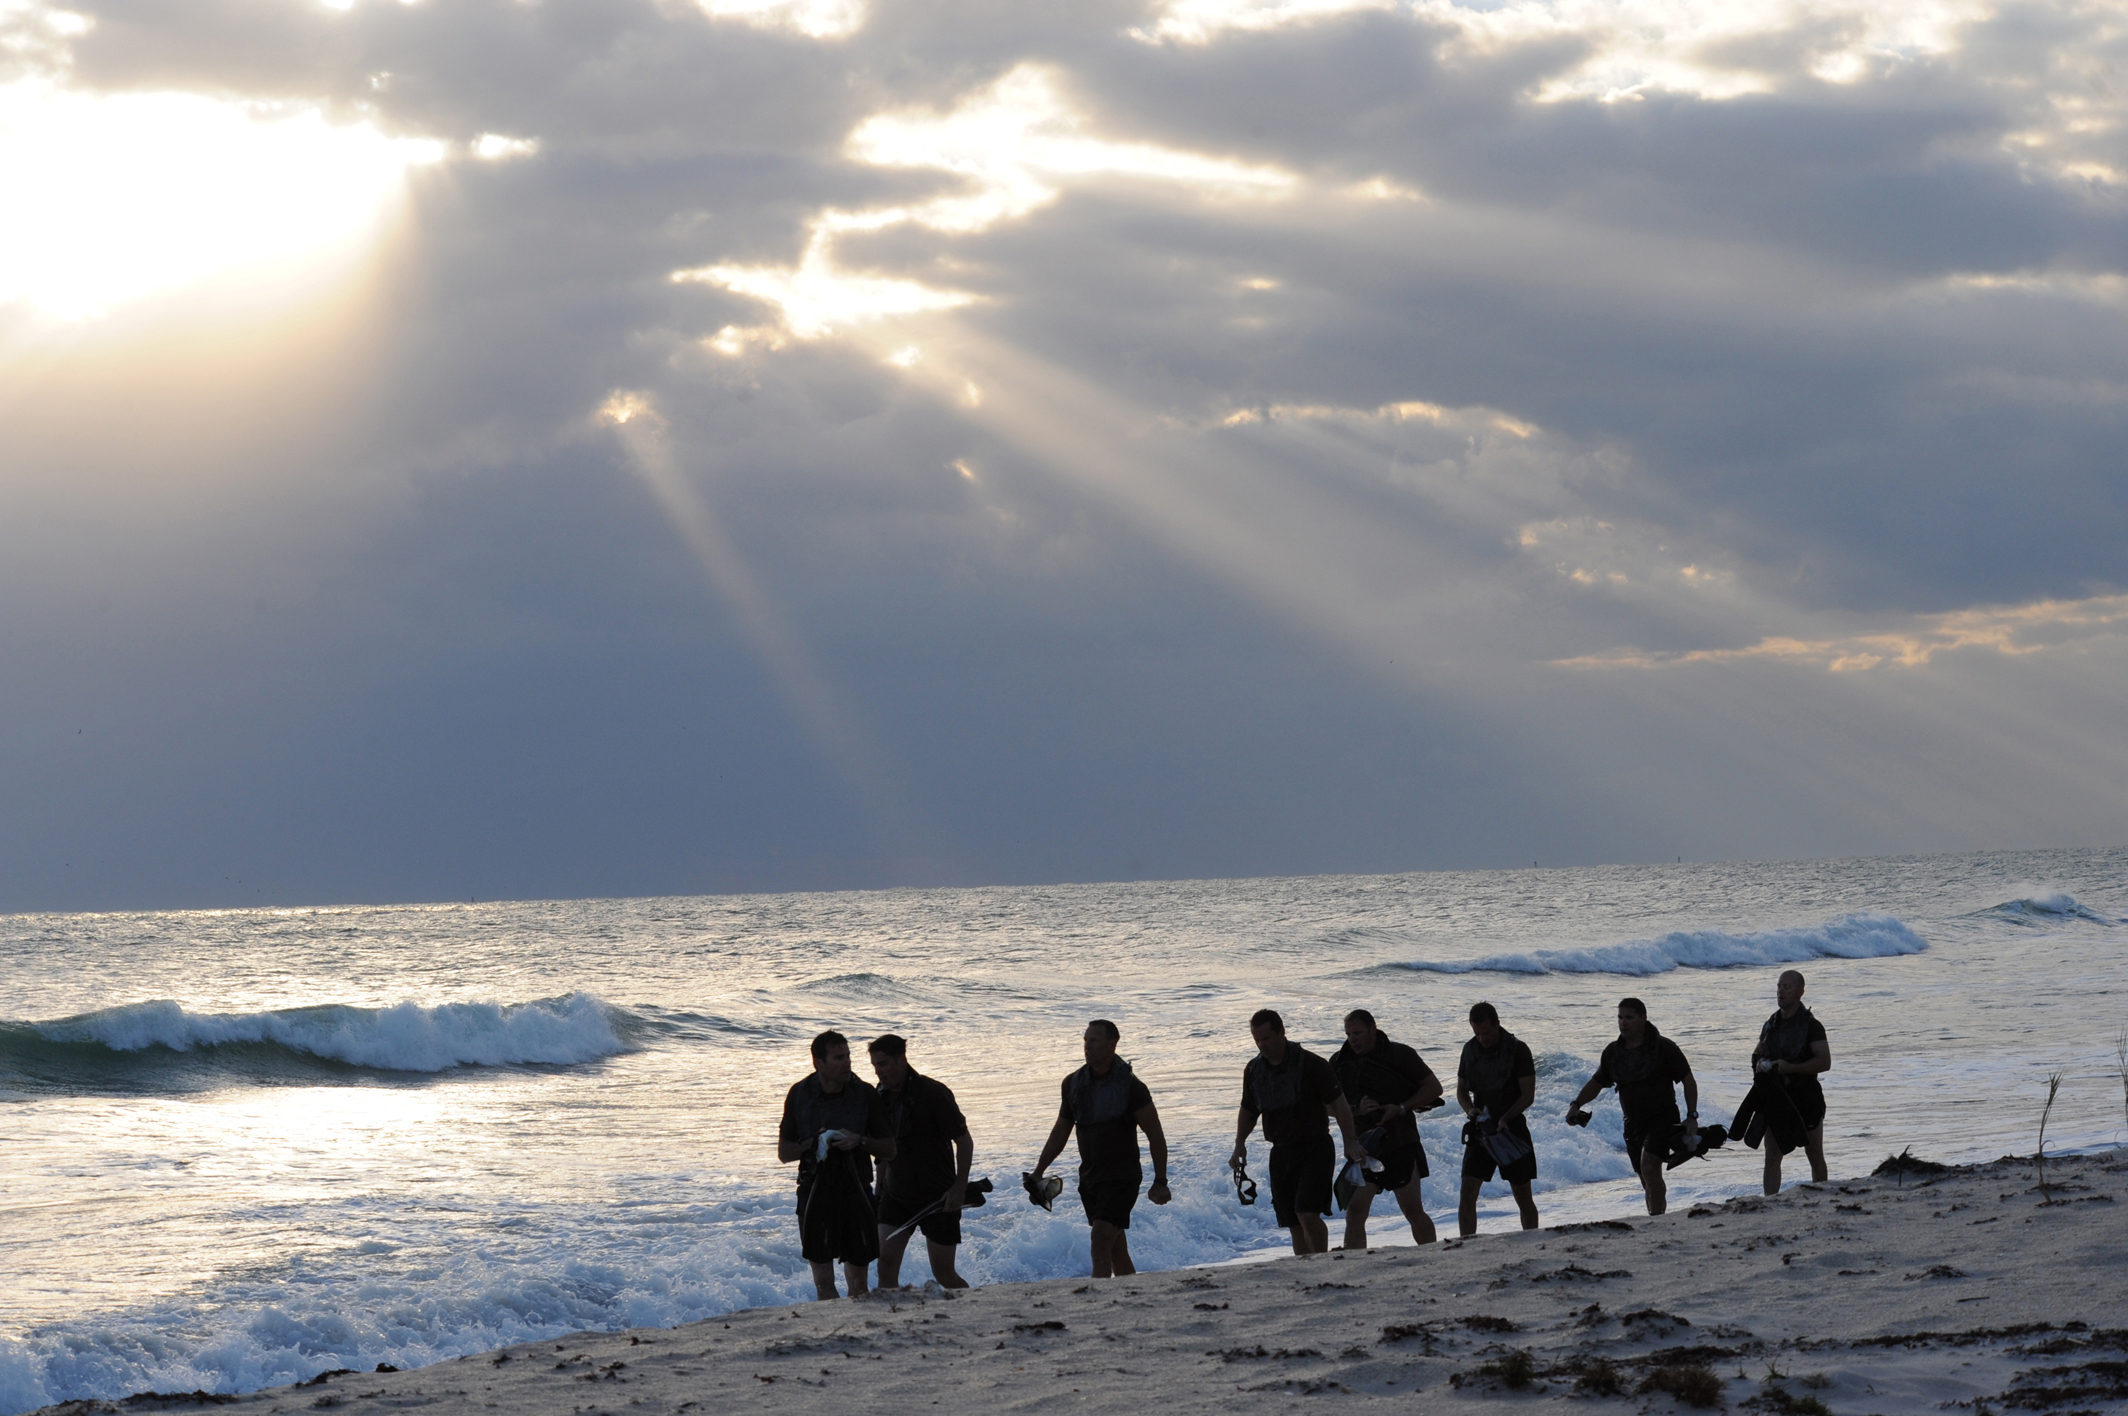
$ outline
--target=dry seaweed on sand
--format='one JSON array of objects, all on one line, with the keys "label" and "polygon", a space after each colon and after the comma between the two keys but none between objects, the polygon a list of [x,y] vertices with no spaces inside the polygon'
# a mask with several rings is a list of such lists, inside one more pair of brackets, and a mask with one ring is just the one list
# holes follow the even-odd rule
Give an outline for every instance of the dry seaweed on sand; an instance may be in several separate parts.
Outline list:
[{"label": "dry seaweed on sand", "polygon": [[1655,1368],[1644,1377],[1637,1388],[1638,1394],[1665,1393],[1688,1405],[1702,1408],[1714,1406],[1720,1402],[1724,1389],[1723,1381],[1708,1367],[1697,1365],[1668,1365]]}]

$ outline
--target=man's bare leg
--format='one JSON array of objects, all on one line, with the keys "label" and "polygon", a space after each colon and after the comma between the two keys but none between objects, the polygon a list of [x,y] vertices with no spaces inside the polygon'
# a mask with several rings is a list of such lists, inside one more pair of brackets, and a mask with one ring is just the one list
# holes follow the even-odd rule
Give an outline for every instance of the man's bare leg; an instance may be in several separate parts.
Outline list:
[{"label": "man's bare leg", "polygon": [[878,1287],[883,1290],[900,1286],[900,1269],[909,1239],[909,1232],[896,1235],[893,1228],[883,1223],[879,1225],[880,1246]]},{"label": "man's bare leg", "polygon": [[1373,1198],[1380,1192],[1371,1185],[1362,1185],[1352,1196],[1346,1212],[1344,1241],[1342,1246],[1347,1250],[1365,1250],[1368,1246],[1366,1226]]},{"label": "man's bare leg", "polygon": [[1434,1223],[1424,1207],[1421,1178],[1417,1177],[1394,1193],[1400,1208],[1411,1225],[1415,1241],[1422,1246],[1434,1244],[1438,1239]]},{"label": "man's bare leg", "polygon": [[1300,1212],[1295,1215],[1295,1223],[1289,1231],[1294,1252],[1299,1255],[1328,1252],[1328,1229],[1324,1218],[1320,1213]]},{"label": "man's bare leg", "polygon": [[[969,1286],[966,1280],[957,1273],[955,1266],[957,1247],[927,1238],[926,1242],[928,1255],[933,1276],[942,1287],[949,1289],[961,1289]],[[884,1273],[884,1259],[882,1259],[882,1270]]]},{"label": "man's bare leg", "polygon": [[1830,1176],[1823,1149],[1822,1124],[1806,1134],[1804,1146],[1814,1182],[1825,1182]]},{"label": "man's bare leg", "polygon": [[869,1264],[845,1262],[843,1268],[850,1298],[864,1297],[870,1291],[869,1276]]},{"label": "man's bare leg", "polygon": [[1090,1253],[1093,1277],[1100,1278],[1130,1274],[1136,1272],[1130,1261],[1125,1232],[1107,1221],[1096,1219],[1091,1222]]},{"label": "man's bare leg", "polygon": [[839,1297],[834,1274],[833,1262],[809,1261],[809,1265],[816,1288],[816,1299],[823,1301],[835,1300]]},{"label": "man's bare leg", "polygon": [[1763,1191],[1767,1196],[1777,1194],[1781,1186],[1782,1156],[1777,1142],[1769,1131],[1763,1139],[1764,1152]]},{"label": "man's bare leg", "polygon": [[1651,1215],[1660,1215],[1666,1212],[1666,1182],[1664,1157],[1650,1144],[1644,1146],[1641,1156],[1640,1178],[1644,1189],[1647,1212]]},{"label": "man's bare leg", "polygon": [[1519,1209],[1522,1230],[1536,1230],[1539,1226],[1539,1216],[1529,1181],[1510,1181],[1511,1191]]},{"label": "man's bare leg", "polygon": [[1466,1238],[1475,1235],[1477,1231],[1477,1205],[1483,1181],[1474,1176],[1463,1175],[1458,1210],[1459,1235]]}]

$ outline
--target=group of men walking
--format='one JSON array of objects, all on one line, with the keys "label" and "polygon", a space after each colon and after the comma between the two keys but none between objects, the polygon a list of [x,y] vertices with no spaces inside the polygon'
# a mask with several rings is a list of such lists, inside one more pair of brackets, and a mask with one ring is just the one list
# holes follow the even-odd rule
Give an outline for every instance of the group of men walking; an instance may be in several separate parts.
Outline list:
[{"label": "group of men walking", "polygon": [[[909,1066],[907,1041],[890,1033],[867,1045],[877,1087],[854,1075],[848,1039],[831,1030],[812,1040],[813,1072],[789,1089],[779,1131],[778,1159],[797,1163],[800,1242],[821,1299],[837,1297],[836,1262],[852,1297],[866,1293],[875,1259],[880,1288],[896,1287],[911,1234],[923,1234],[934,1280],[948,1289],[968,1286],[955,1267],[962,1208],[982,1205],[988,1181],[971,1182],[973,1139],[951,1089]],[[1258,1188],[1249,1173],[1249,1141],[1259,1126],[1269,1147],[1266,1168],[1275,1216],[1298,1255],[1327,1250],[1333,1199],[1345,1212],[1344,1248],[1365,1249],[1367,1220],[1376,1196],[1392,1194],[1421,1246],[1437,1239],[1421,1190],[1430,1173],[1417,1116],[1444,1105],[1445,1085],[1413,1048],[1390,1038],[1365,1008],[1345,1016],[1345,1044],[1327,1059],[1288,1039],[1279,1013],[1263,1008],[1249,1020],[1257,1051],[1244,1070],[1230,1168],[1240,1204],[1254,1204]],[[1816,1181],[1828,1178],[1821,1137],[1826,1104],[1817,1077],[1832,1065],[1824,1028],[1801,1002],[1805,979],[1792,969],[1779,977],[1777,1009],[1763,1026],[1752,1056],[1753,1084],[1729,1129],[1699,1126],[1697,1081],[1681,1048],[1653,1026],[1640,999],[1620,1000],[1617,1036],[1566,1111],[1568,1125],[1587,1125],[1587,1108],[1605,1089],[1617,1089],[1627,1151],[1652,1215],[1666,1208],[1665,1169],[1722,1144],[1729,1132],[1765,1149],[1764,1189],[1778,1191],[1783,1154],[1802,1146]],[[1144,1182],[1139,1136],[1152,1163],[1151,1203],[1169,1203],[1167,1141],[1153,1097],[1117,1050],[1122,1035],[1114,1022],[1096,1018],[1082,1035],[1083,1064],[1062,1080],[1057,1119],[1023,1184],[1031,1201],[1048,1209],[1063,1183],[1048,1173],[1076,1131],[1079,1151],[1078,1194],[1090,1226],[1089,1257],[1095,1278],[1134,1273],[1127,1230]],[[1504,1028],[1492,1003],[1474,1004],[1454,1079],[1454,1097],[1465,1114],[1457,1228],[1474,1235],[1481,1187],[1496,1176],[1508,1183],[1524,1229],[1538,1227],[1536,1151],[1526,1115],[1536,1096],[1536,1061],[1529,1046]],[[1343,1164],[1329,1130],[1334,1120],[1342,1140]]]}]

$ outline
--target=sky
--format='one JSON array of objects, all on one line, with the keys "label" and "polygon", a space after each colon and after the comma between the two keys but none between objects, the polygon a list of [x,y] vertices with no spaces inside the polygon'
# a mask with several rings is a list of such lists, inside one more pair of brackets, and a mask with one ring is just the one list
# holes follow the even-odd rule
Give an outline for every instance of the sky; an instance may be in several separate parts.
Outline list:
[{"label": "sky", "polygon": [[592,896],[1386,871],[2122,844],[2128,809],[2128,21],[2114,5],[1943,0],[1094,0],[1068,5],[906,0],[0,0],[0,912]]}]

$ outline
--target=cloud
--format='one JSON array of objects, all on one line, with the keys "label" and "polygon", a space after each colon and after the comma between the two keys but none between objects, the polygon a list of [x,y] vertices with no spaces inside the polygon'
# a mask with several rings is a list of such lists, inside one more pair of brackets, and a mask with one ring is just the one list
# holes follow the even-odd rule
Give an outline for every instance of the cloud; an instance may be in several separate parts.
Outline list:
[{"label": "cloud", "polygon": [[1656,655],[1626,651],[1556,661],[1562,666],[1577,668],[1661,668],[1674,665],[1731,663],[1760,659],[1818,665],[1834,673],[1929,666],[1939,654],[1972,648],[2014,656],[2085,647],[2095,640],[2118,641],[2128,625],[2128,595],[2104,595],[2073,601],[2043,601],[2017,606],[1983,606],[1947,613],[1915,617],[1907,626],[1821,639],[1770,637],[1744,648],[1695,650]]}]

